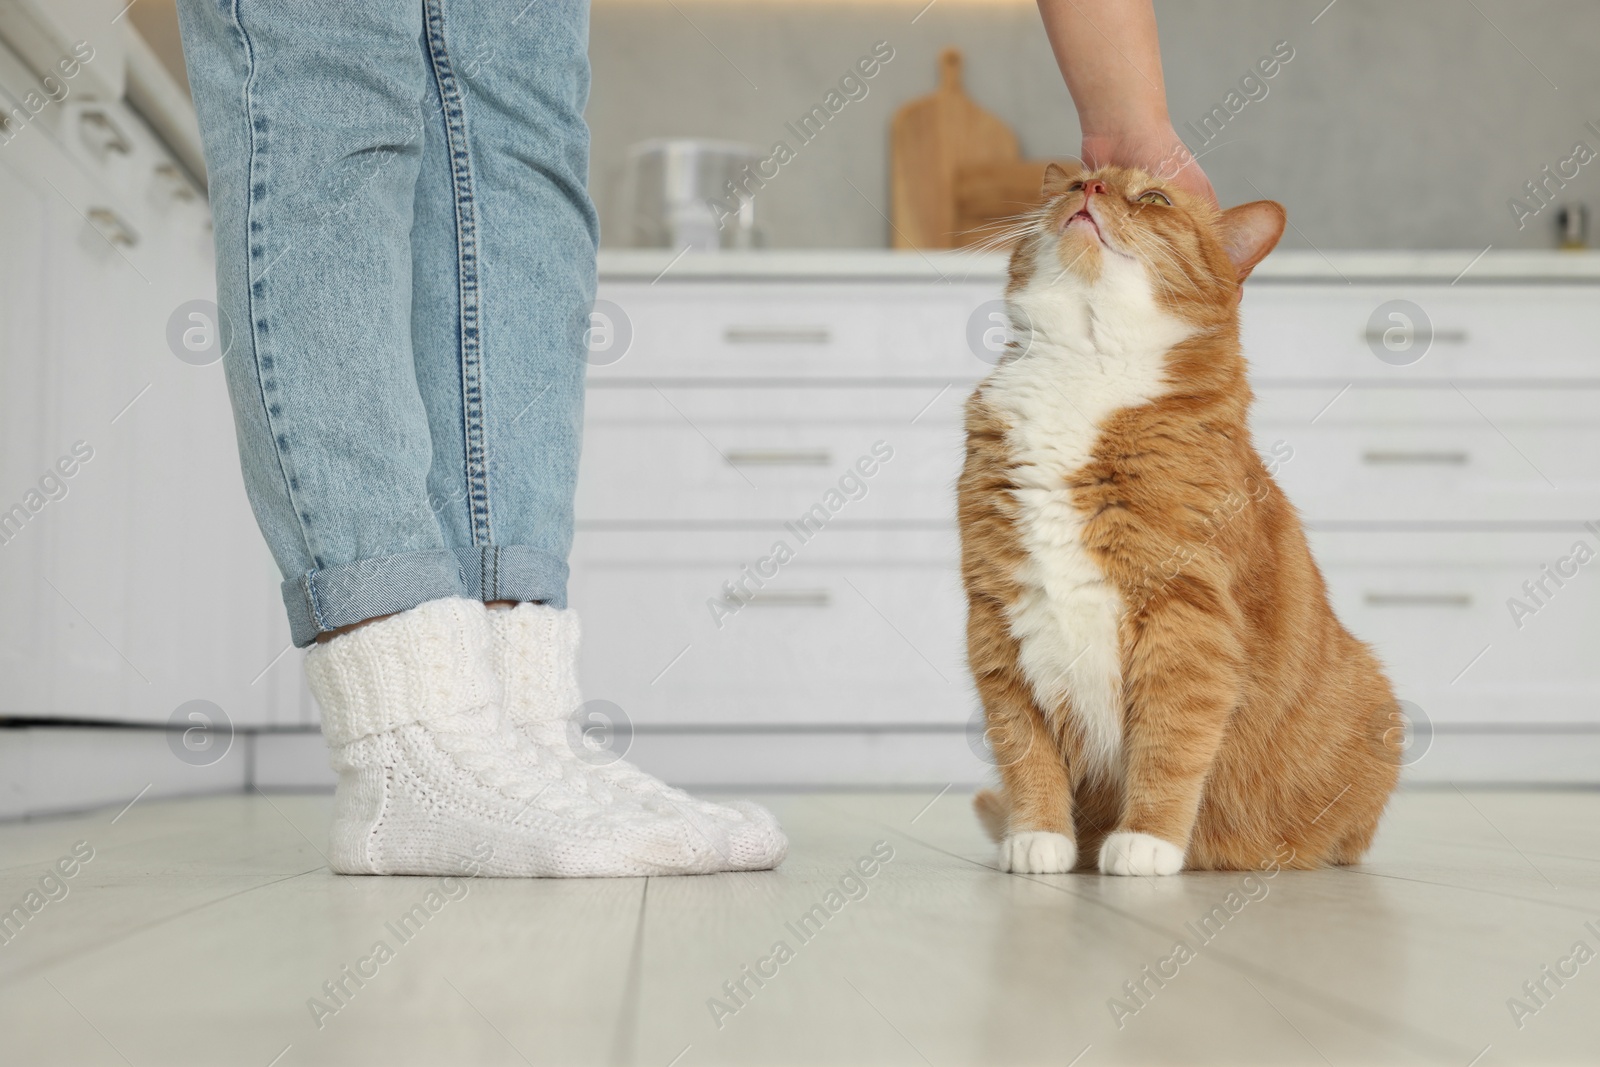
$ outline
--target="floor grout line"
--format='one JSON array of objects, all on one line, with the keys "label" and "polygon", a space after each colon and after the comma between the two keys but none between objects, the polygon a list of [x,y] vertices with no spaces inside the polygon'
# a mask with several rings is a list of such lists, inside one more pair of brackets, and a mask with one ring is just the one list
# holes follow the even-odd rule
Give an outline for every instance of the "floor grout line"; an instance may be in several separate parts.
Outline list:
[{"label": "floor grout line", "polygon": [[[191,826],[174,829],[153,832],[148,836],[103,845],[98,841],[93,840],[92,835],[84,832],[76,832],[68,836],[90,840],[94,846],[96,858],[107,855],[120,854],[130,848],[142,848],[195,833],[195,828]],[[13,873],[38,869],[50,866],[62,849],[71,845],[63,845],[49,855],[42,855],[33,861],[0,867],[0,878]],[[78,829],[91,829],[100,822],[96,820],[87,827]],[[108,811],[109,807],[96,810]]]},{"label": "floor grout line", "polygon": [[[1600,856],[1577,856],[1565,853],[1554,853],[1531,849],[1525,851],[1527,855],[1547,859],[1554,859],[1572,862],[1593,863],[1600,863]],[[1496,846],[1462,842],[1435,842],[1428,843],[1437,847],[1464,848],[1494,852],[1503,854],[1504,850]]]},{"label": "floor grout line", "polygon": [[[1408,846],[1438,848],[1462,848],[1511,855],[1516,854],[1504,846],[1484,843],[1463,841],[1448,841],[1422,835],[1405,842]],[[1590,863],[1600,863],[1600,856],[1579,856],[1568,853],[1554,853],[1537,849],[1522,850],[1528,855],[1548,859],[1554,859]]]},{"label": "floor grout line", "polygon": [[642,967],[650,878],[646,876],[643,880],[634,938],[629,960],[622,1001],[619,1009],[615,1033],[616,1037],[610,1059],[614,1067],[629,1067],[634,1061],[640,1012],[642,1008]]},{"label": "floor grout line", "polygon": [[1538,904],[1567,911],[1573,911],[1586,915],[1592,915],[1594,908],[1585,907],[1477,887],[1361,869],[1357,867],[1336,868],[1348,874],[1387,879],[1492,896],[1500,899],[1532,904]]},{"label": "floor grout line", "polygon": [[127,940],[165,925],[174,920],[188,917],[215,905],[285,882],[327,870],[325,866],[320,865],[314,868],[273,879],[267,882],[245,888],[180,910],[138,926],[127,928],[110,937],[91,946],[84,946],[46,960],[41,960],[0,977],[0,988],[16,984],[37,974],[102,951]]}]

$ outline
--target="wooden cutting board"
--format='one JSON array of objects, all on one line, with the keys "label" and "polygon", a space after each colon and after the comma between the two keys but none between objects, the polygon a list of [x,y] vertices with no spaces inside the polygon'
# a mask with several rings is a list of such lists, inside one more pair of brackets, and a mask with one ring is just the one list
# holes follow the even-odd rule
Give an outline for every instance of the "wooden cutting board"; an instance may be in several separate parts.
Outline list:
[{"label": "wooden cutting board", "polygon": [[954,203],[954,239],[948,247],[959,248],[983,244],[1012,226],[1020,215],[1041,204],[1044,173],[1049,160],[1014,160],[1005,162],[974,163],[961,166],[956,173],[952,191]]},{"label": "wooden cutting board", "polygon": [[[896,248],[946,249],[972,243],[972,238],[963,239],[963,230],[972,224],[958,209],[959,176],[963,169],[1018,162],[1020,153],[1016,135],[1002,120],[981,108],[965,94],[961,81],[963,60],[959,49],[949,48],[940,53],[939,84],[935,92],[908,102],[897,111],[891,124],[891,191],[892,245]],[[1005,212],[1013,215],[1020,207]],[[1033,199],[1039,200],[1036,186]]]}]

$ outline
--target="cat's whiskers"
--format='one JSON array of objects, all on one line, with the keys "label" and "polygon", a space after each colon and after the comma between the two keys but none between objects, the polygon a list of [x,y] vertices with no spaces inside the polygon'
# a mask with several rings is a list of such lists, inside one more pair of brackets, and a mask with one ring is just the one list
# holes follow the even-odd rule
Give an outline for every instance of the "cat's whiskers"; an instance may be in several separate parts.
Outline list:
[{"label": "cat's whiskers", "polygon": [[1205,268],[1197,259],[1184,250],[1176,248],[1163,242],[1158,242],[1167,254],[1168,260],[1180,268],[1184,278],[1192,278],[1205,273]]},{"label": "cat's whiskers", "polygon": [[997,251],[1028,237],[1040,230],[1042,221],[1048,214],[1047,204],[1015,215],[994,220],[994,224],[1003,226],[975,246],[971,246],[970,250],[981,253]]},{"label": "cat's whiskers", "polygon": [[1175,301],[1179,298],[1179,292],[1171,277],[1161,270],[1155,260],[1159,259],[1172,268],[1172,275],[1183,282],[1183,288],[1192,296],[1197,288],[1192,280],[1198,270],[1197,265],[1184,254],[1152,235],[1148,235],[1140,242],[1140,251],[1146,255],[1149,263],[1152,282],[1162,290],[1164,294]]},{"label": "cat's whiskers", "polygon": [[1170,252],[1160,240],[1148,235],[1136,235],[1128,238],[1128,244],[1146,263],[1146,271],[1153,285],[1169,298],[1176,300],[1178,295],[1171,282],[1154,261],[1158,256],[1173,266],[1178,266],[1172,260]]}]

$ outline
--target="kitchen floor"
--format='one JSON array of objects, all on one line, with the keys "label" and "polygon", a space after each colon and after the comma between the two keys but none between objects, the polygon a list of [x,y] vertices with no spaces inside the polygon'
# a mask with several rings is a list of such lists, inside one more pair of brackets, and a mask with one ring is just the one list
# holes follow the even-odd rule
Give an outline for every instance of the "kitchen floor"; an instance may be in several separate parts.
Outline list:
[{"label": "kitchen floor", "polygon": [[[0,906],[36,909],[0,949],[0,1061],[9,1064],[632,1064],[679,1067],[716,1063],[850,1064],[1377,1063],[1501,1064],[1594,1062],[1600,1029],[1600,793],[1443,790],[1398,795],[1368,862],[1358,869],[1137,879],[1002,875],[959,792],[766,797],[791,834],[791,855],[778,873],[600,882],[334,878],[320,859],[332,798],[318,795],[234,796],[136,803],[124,810],[0,825]],[[45,878],[62,858],[72,877]]]}]

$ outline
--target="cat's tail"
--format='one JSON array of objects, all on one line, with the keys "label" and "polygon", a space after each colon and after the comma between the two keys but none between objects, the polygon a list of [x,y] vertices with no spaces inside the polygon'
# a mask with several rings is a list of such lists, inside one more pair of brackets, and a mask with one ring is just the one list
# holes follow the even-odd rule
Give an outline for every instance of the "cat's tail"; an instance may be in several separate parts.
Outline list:
[{"label": "cat's tail", "polygon": [[1008,817],[1008,807],[1002,793],[996,790],[985,789],[977,792],[973,800],[974,809],[981,823],[993,841],[1000,842],[1004,836]]}]

